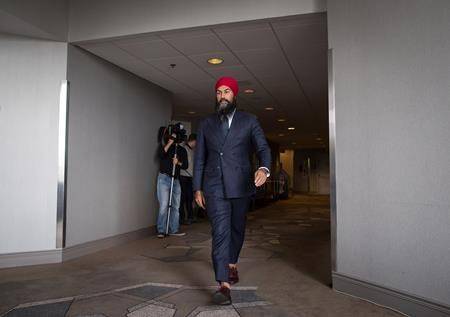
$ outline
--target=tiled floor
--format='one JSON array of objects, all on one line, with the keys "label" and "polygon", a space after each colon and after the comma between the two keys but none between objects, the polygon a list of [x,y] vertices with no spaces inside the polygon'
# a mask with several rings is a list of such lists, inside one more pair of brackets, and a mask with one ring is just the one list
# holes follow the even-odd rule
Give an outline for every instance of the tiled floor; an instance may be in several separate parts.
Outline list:
[{"label": "tiled floor", "polygon": [[198,223],[184,228],[189,234],[184,237],[172,237],[160,240],[153,236],[60,264],[47,265],[0,270],[0,316],[95,316],[204,317],[236,317],[271,316],[280,317],[305,316],[402,316],[394,312],[363,301],[334,292],[330,287],[330,231],[328,196],[297,196],[289,200],[278,202],[249,213],[246,237],[239,264],[240,282],[232,291],[233,305],[225,307],[211,305],[211,296],[215,289],[213,272],[210,258],[211,248],[210,228],[207,222]]}]

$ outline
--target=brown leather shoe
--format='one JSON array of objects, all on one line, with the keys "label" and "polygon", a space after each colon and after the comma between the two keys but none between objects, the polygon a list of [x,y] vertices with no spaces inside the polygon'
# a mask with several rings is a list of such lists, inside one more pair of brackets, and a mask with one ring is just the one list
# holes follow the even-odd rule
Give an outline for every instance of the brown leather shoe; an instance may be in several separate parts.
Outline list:
[{"label": "brown leather shoe", "polygon": [[225,286],[221,286],[214,294],[213,296],[213,300],[214,304],[219,305],[229,305],[232,303],[231,300],[231,292],[229,288]]},{"label": "brown leather shoe", "polygon": [[239,277],[237,268],[230,268],[229,271],[229,282],[231,285],[235,284],[239,282]]}]

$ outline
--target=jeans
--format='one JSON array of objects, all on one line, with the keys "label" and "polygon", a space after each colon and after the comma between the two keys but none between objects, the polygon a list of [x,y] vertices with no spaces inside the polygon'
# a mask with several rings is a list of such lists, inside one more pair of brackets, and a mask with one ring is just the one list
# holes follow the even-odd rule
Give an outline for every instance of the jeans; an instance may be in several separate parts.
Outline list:
[{"label": "jeans", "polygon": [[[157,222],[157,229],[158,233],[166,233],[167,217],[168,210],[169,204],[170,187],[171,183],[171,177],[165,174],[159,173],[157,183],[157,193],[159,204],[159,212]],[[179,209],[180,203],[181,189],[180,184],[178,179],[174,179],[172,197],[172,206],[170,214],[169,225],[169,233],[177,233],[179,229]]]}]

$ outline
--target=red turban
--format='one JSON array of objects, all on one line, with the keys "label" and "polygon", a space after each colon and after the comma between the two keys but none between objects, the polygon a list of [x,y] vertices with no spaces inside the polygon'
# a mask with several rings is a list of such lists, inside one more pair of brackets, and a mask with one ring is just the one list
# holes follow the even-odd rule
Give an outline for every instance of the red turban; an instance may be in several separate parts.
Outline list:
[{"label": "red turban", "polygon": [[235,97],[236,96],[237,96],[239,90],[237,80],[231,77],[221,77],[217,82],[215,86],[216,91],[220,86],[224,85],[228,87],[233,91]]}]

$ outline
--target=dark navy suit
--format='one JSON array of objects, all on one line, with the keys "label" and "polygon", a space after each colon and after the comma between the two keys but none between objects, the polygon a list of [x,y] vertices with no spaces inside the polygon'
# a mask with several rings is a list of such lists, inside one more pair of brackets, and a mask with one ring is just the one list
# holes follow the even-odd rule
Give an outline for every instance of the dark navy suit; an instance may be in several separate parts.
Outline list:
[{"label": "dark navy suit", "polygon": [[228,263],[236,263],[244,240],[246,216],[251,196],[255,192],[254,177],[254,170],[251,163],[251,158],[255,151],[259,159],[259,166],[270,168],[271,162],[270,150],[262,129],[255,116],[244,112],[235,111],[231,125],[226,132],[221,127],[221,121],[217,114],[210,115],[200,123],[197,135],[197,142],[194,160],[193,191],[202,190],[205,196],[207,212],[212,226],[213,243],[212,248],[212,256],[217,281],[227,282],[229,270]]}]

